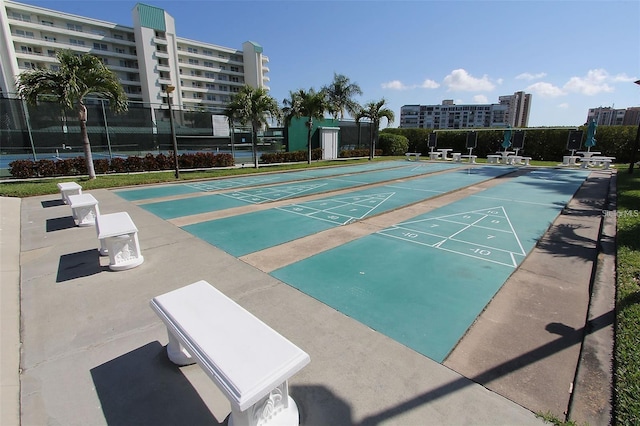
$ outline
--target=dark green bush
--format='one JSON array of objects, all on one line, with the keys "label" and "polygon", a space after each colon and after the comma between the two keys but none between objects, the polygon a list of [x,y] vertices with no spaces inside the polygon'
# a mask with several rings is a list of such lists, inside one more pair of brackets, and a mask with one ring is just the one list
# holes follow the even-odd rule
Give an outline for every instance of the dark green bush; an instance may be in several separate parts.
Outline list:
[{"label": "dark green bush", "polygon": [[382,155],[393,156],[404,155],[408,150],[409,145],[408,138],[402,135],[393,134],[387,133],[381,133],[379,137],[378,146],[382,151]]},{"label": "dark green bush", "polygon": [[[264,164],[284,163],[293,162],[303,162],[308,160],[308,152],[303,150],[302,151],[286,152],[282,152],[266,153],[262,154],[260,158],[260,162]],[[312,150],[311,155],[311,160],[318,160],[322,159],[322,148],[317,148]]]},{"label": "dark green bush", "polygon": [[[365,157],[369,157],[370,151],[368,148],[358,148],[360,149],[344,150],[340,151],[339,156],[341,158],[346,158]],[[382,156],[382,149],[375,149],[375,156]]]},{"label": "dark green bush", "polygon": [[30,160],[16,160],[9,163],[9,171],[11,175],[17,178],[27,178],[36,177],[37,174],[34,161]]}]

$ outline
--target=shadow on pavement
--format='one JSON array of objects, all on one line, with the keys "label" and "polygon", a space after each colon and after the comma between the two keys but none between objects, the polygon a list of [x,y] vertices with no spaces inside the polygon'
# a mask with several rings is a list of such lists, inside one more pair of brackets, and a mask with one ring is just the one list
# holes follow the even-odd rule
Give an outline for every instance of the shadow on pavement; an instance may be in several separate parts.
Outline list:
[{"label": "shadow on pavement", "polygon": [[108,266],[104,267],[100,265],[100,258],[99,251],[96,249],[89,250],[63,255],[60,258],[58,269],[58,273],[56,279],[56,283],[60,283],[78,278],[89,276],[100,273],[100,272],[109,270]]},{"label": "shadow on pavement", "polygon": [[353,425],[351,406],[324,386],[316,385],[297,385],[288,387],[290,394],[298,406],[300,422],[301,425]]},{"label": "shadow on pavement", "polygon": [[67,216],[65,217],[55,218],[46,220],[46,232],[53,232],[72,228],[76,227],[75,221],[72,216]]},{"label": "shadow on pavement", "polygon": [[223,424],[216,419],[179,368],[168,360],[164,346],[156,341],[145,345],[90,370],[107,424],[112,425],[218,425]]},{"label": "shadow on pavement", "polygon": [[52,207],[65,205],[65,204],[62,199],[55,199],[57,200],[52,200],[42,201],[42,203],[41,203],[43,208],[47,208]]}]

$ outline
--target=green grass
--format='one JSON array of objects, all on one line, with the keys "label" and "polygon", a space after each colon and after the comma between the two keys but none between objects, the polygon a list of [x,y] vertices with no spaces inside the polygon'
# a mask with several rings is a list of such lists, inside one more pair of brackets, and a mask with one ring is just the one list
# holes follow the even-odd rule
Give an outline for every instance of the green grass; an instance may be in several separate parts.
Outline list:
[{"label": "green grass", "polygon": [[640,170],[636,170],[632,176],[625,171],[618,172],[617,183],[617,278],[615,366],[614,374],[615,380],[615,395],[614,406],[616,425],[637,425],[640,420],[640,259]]},{"label": "green grass", "polygon": [[[364,159],[354,159],[356,160],[326,161],[318,161],[311,164],[301,163],[272,166],[262,166],[256,169],[251,166],[242,168],[214,169],[203,171],[180,171],[180,179],[175,178],[174,171],[152,172],[146,172],[126,174],[98,175],[96,179],[90,180],[85,176],[81,176],[13,181],[8,180],[0,181],[0,196],[17,197],[21,198],[40,195],[54,194],[60,192],[56,183],[74,181],[80,184],[86,190],[121,187],[170,182],[177,182],[201,179],[209,179],[258,173],[285,171],[319,167],[354,164],[361,164],[369,161]],[[383,161],[391,159],[397,159],[401,157],[383,157],[373,161]]]}]

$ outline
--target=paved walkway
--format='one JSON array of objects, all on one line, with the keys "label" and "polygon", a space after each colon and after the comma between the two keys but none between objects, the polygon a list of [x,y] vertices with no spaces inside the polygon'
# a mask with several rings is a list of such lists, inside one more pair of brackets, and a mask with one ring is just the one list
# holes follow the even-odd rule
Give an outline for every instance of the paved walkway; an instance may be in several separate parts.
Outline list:
[{"label": "paved walkway", "polygon": [[[312,362],[289,382],[291,393],[300,408],[302,424],[543,424],[531,411],[551,411],[558,415],[573,406],[572,418],[598,425],[608,411],[579,396],[582,389],[594,385],[588,375],[579,375],[573,400],[568,391],[580,360],[580,343],[587,316],[589,284],[595,276],[596,289],[607,288],[611,280],[608,271],[595,273],[596,246],[611,173],[598,171],[590,178],[547,235],[507,283],[443,366],[284,284],[259,268],[273,269],[273,261],[257,257],[238,260],[107,190],[90,191],[99,201],[102,214],[127,210],[138,227],[145,263],[130,271],[110,272],[106,266],[109,260],[98,255],[95,229],[73,227],[68,206],[59,204],[57,195],[14,200],[0,197],[2,286],[2,424],[25,424],[220,424],[229,414],[229,404],[197,365],[177,369],[166,358],[163,347],[167,342],[166,329],[147,305],[151,297],[204,278],[310,354]],[[345,226],[342,239],[413,216],[484,188],[472,187],[427,203],[414,205],[361,223]],[[588,316],[601,322],[592,332],[611,331],[606,302],[603,315]],[[607,356],[599,353],[603,362],[594,367],[587,361],[579,365],[607,371]],[[22,338],[21,373],[18,384],[17,353]],[[315,237],[328,247],[327,233]],[[18,334],[18,311],[21,315],[22,334]],[[592,352],[609,345],[606,338]],[[611,224],[604,223],[605,234],[611,233]],[[295,252],[293,243],[282,250]],[[606,301],[611,294],[601,290]],[[530,380],[534,376],[551,380]],[[20,384],[21,406],[17,397]],[[553,322],[547,315],[553,309]]]}]

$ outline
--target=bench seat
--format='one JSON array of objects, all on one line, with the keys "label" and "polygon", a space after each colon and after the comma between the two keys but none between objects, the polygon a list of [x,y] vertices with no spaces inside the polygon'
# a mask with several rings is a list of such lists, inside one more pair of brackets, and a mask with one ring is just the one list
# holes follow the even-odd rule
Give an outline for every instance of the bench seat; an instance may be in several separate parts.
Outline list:
[{"label": "bench seat", "polygon": [[73,218],[77,225],[81,227],[88,226],[94,226],[96,218],[99,214],[98,201],[90,194],[79,194],[77,195],[68,195],[68,204],[71,208]]},{"label": "bench seat", "polygon": [[299,424],[299,416],[296,404],[288,394],[288,379],[310,362],[309,355],[204,280],[153,298],[149,304],[166,325],[169,339],[167,353],[171,361],[179,365],[198,364],[231,403],[231,417],[228,424],[236,425]]},{"label": "bench seat", "polygon": [[421,153],[417,153],[409,152],[405,154],[407,160],[411,160],[411,157],[414,156],[415,156],[415,161],[419,161],[419,157],[421,156]]},{"label": "bench seat", "polygon": [[96,221],[96,228],[100,245],[100,254],[108,254],[109,258],[109,269],[116,271],[120,271],[130,269],[138,266],[144,262],[144,258],[141,254],[140,246],[138,238],[138,230],[126,211],[117,213],[107,214],[97,216]]},{"label": "bench seat", "polygon": [[69,195],[78,195],[82,194],[82,187],[75,182],[62,182],[57,184],[57,186],[61,192],[61,196],[62,200],[65,204],[69,204],[68,199]]},{"label": "bench seat", "polygon": [[497,155],[487,155],[487,157],[488,163],[495,164],[500,163],[500,159],[502,158],[502,155],[501,155],[495,154]]}]

